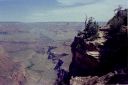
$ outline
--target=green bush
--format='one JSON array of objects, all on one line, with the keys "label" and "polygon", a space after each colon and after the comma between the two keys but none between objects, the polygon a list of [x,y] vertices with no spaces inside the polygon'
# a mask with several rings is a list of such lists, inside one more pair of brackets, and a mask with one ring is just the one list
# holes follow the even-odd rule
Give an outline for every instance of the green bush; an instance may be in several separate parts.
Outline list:
[{"label": "green bush", "polygon": [[92,37],[96,36],[98,31],[99,26],[97,22],[95,21],[94,20],[91,16],[88,20],[86,18],[85,23],[85,29],[84,30],[85,36],[84,36],[86,39]]}]

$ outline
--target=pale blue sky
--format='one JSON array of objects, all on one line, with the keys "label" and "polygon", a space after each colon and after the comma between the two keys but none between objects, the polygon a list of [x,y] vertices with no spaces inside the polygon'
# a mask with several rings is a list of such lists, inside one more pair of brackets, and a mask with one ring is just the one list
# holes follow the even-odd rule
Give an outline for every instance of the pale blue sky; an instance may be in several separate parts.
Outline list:
[{"label": "pale blue sky", "polygon": [[49,22],[60,21],[84,21],[86,15],[89,17],[93,17],[98,21],[106,21],[110,19],[114,14],[114,11],[112,11],[120,5],[126,8],[128,3],[127,4],[127,0],[0,0],[0,21],[13,21],[30,22],[46,22],[51,21]]}]

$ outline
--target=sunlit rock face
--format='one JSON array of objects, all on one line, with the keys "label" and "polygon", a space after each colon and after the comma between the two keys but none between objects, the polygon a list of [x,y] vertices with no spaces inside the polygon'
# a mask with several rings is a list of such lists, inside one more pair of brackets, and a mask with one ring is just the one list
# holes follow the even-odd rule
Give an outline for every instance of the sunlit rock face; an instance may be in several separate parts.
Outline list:
[{"label": "sunlit rock face", "polygon": [[70,81],[70,85],[103,85],[107,83],[105,82],[108,82],[112,76],[113,77],[115,74],[111,72],[107,74],[100,77],[96,76],[92,76],[82,77],[73,77],[75,78],[72,77]]},{"label": "sunlit rock face", "polygon": [[25,72],[24,68],[20,63],[12,61],[12,60],[5,51],[1,45],[0,47],[0,85],[24,85],[26,81],[25,74]]}]

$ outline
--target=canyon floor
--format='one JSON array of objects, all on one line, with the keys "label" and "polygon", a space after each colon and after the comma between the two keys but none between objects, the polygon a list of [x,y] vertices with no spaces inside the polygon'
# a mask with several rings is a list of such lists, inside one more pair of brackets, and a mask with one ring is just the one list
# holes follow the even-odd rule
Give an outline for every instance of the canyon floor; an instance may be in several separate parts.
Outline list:
[{"label": "canyon floor", "polygon": [[[25,72],[24,77],[25,75],[25,81],[21,82],[24,83],[26,84],[24,85],[53,85],[55,82],[57,78],[57,74],[56,70],[54,70],[57,65],[59,61],[62,61],[62,65],[59,65],[58,68],[65,69],[63,70],[68,71],[70,62],[71,62],[72,56],[70,50],[70,45],[73,40],[74,37],[81,28],[83,28],[83,23],[72,22],[63,22],[57,23],[59,22],[53,23],[40,23],[42,22],[34,23],[30,23],[12,22],[0,22],[0,45],[7,55],[9,56],[10,60],[3,59],[3,63],[7,63],[7,70],[11,70],[8,68],[10,67],[8,61],[17,62],[18,62],[18,65],[23,65],[23,68]],[[0,79],[0,81],[9,85],[9,84],[10,83],[5,80]],[[4,74],[1,71],[0,70],[0,75]],[[5,75],[8,72],[4,72]],[[4,64],[0,64],[1,65],[5,66],[4,65]],[[19,84],[17,85],[21,85],[23,84]],[[51,58],[48,57],[51,56]],[[3,55],[2,53],[1,56]],[[3,58],[2,56],[1,59]]]}]

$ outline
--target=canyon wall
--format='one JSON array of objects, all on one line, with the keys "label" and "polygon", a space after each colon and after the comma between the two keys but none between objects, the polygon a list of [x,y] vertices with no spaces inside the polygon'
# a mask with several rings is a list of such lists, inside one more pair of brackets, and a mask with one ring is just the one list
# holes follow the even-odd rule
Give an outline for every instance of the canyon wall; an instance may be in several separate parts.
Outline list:
[{"label": "canyon wall", "polygon": [[23,64],[22,66],[20,62],[16,62],[11,59],[3,48],[4,47],[0,46],[0,85],[25,85],[26,79],[25,74],[25,70]]}]

